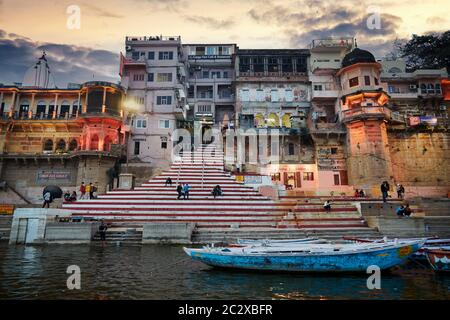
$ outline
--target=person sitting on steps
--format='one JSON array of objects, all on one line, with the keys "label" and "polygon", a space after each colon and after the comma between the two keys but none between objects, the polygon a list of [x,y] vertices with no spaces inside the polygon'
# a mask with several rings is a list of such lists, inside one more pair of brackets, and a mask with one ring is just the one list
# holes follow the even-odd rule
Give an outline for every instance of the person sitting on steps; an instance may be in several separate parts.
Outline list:
[{"label": "person sitting on steps", "polygon": [[213,189],[212,194],[214,197],[215,200],[217,196],[222,196],[223,194],[222,190],[220,186],[221,185],[216,185]]},{"label": "person sitting on steps", "polygon": [[328,200],[326,200],[323,206],[327,213],[330,213],[331,211],[331,202]]}]

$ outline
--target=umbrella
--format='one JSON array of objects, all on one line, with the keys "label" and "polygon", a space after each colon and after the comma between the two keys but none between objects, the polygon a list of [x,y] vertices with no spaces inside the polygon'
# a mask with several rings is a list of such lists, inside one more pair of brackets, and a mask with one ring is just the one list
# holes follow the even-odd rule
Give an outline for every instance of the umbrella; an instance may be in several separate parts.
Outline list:
[{"label": "umbrella", "polygon": [[56,198],[61,198],[63,193],[63,192],[60,187],[52,185],[53,186],[46,186],[43,191],[43,195],[45,195],[45,193],[50,192],[51,195],[53,199]]}]

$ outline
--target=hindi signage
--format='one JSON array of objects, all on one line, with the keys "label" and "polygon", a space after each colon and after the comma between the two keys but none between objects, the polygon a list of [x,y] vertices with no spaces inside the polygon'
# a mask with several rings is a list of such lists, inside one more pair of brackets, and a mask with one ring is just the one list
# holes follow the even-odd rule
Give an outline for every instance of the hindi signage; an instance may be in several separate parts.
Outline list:
[{"label": "hindi signage", "polygon": [[70,183],[71,181],[71,173],[67,171],[42,171],[37,173],[37,183],[40,184],[46,184],[53,183],[57,184],[66,183]]}]

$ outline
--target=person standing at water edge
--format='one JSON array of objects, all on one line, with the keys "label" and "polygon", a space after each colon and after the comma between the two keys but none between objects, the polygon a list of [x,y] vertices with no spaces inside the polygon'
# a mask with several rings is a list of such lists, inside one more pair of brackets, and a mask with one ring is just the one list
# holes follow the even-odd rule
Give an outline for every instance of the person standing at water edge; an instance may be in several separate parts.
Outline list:
[{"label": "person standing at water edge", "polygon": [[103,220],[102,221],[100,227],[99,225],[99,229],[100,237],[103,245],[106,241],[106,233],[107,229],[108,229],[106,224],[105,224]]},{"label": "person standing at water edge", "polygon": [[52,197],[50,192],[48,191],[44,194],[43,198],[44,200],[43,207],[41,208],[45,208],[45,207],[49,208],[49,206],[52,201]]}]

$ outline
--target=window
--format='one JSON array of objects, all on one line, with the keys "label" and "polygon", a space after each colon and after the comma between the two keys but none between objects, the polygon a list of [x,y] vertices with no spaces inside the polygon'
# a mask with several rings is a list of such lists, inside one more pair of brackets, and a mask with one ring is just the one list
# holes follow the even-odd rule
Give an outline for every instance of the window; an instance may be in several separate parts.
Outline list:
[{"label": "window", "polygon": [[132,59],[134,60],[138,60],[140,56],[140,52],[134,51],[136,52],[132,52]]},{"label": "window", "polygon": [[226,78],[224,79],[229,78],[229,74],[228,71],[223,71],[223,78]]},{"label": "window", "polygon": [[264,72],[264,61],[263,57],[254,57],[253,59],[252,57],[253,63],[253,68],[254,72]]},{"label": "window", "polygon": [[159,52],[159,60],[173,60],[173,52],[171,51],[161,51],[163,52]]},{"label": "window", "polygon": [[207,47],[207,55],[215,55],[216,53],[216,48],[214,47]]},{"label": "window", "polygon": [[144,81],[144,74],[134,74],[133,76],[133,80],[136,81]]},{"label": "window", "polygon": [[219,46],[219,55],[230,55],[230,47],[221,46],[220,48]]},{"label": "window", "polygon": [[154,73],[148,73],[148,82],[153,82],[154,80]]},{"label": "window", "polygon": [[289,143],[288,148],[288,154],[291,156],[295,154],[295,148],[293,143]]},{"label": "window", "polygon": [[336,155],[338,153],[338,149],[336,148],[332,148],[331,147],[330,152],[332,155]]},{"label": "window", "polygon": [[170,120],[159,120],[159,128],[165,129],[169,129],[170,127]]},{"label": "window", "polygon": [[46,151],[53,151],[53,141],[51,139],[47,139],[44,143],[43,150]]},{"label": "window", "polygon": [[135,96],[134,99],[135,103],[141,105],[145,104],[144,103],[144,97],[139,97]]},{"label": "window", "polygon": [[287,57],[286,58],[282,58],[282,72],[286,72],[290,73],[293,72],[293,63],[291,58]]},{"label": "window", "polygon": [[427,93],[429,94],[433,94],[435,93],[434,86],[434,85],[430,83],[430,84],[427,85]]},{"label": "window", "polygon": [[57,150],[62,152],[66,150],[66,142],[62,139],[61,138],[57,144],[56,150],[57,148]]},{"label": "window", "polygon": [[71,151],[73,151],[77,149],[78,148],[78,144],[76,139],[72,139],[69,144],[68,150]]},{"label": "window", "polygon": [[136,122],[136,128],[146,128],[147,126],[147,120],[143,119],[137,119]]},{"label": "window", "polygon": [[78,102],[79,101],[75,101],[73,104],[72,109],[72,114],[74,117],[77,113],[79,109]]},{"label": "window", "polygon": [[301,57],[296,60],[297,65],[297,72],[302,73],[306,72],[307,70],[307,62],[306,57]]},{"label": "window", "polygon": [[439,83],[435,85],[435,90],[436,94],[440,94],[442,93],[441,88],[441,83],[440,85]]},{"label": "window", "polygon": [[303,172],[303,180],[306,181],[314,181],[314,172]]},{"label": "window", "polygon": [[379,81],[378,78],[374,78],[375,85],[379,85]]},{"label": "window", "polygon": [[286,89],[285,92],[285,98],[286,102],[292,102],[294,100],[293,97],[293,91],[290,89]]},{"label": "window", "polygon": [[340,185],[340,177],[339,173],[335,173],[333,174],[334,178],[334,185]]},{"label": "window", "polygon": [[40,119],[41,118],[43,118],[46,110],[46,104],[45,106],[44,102],[40,102],[37,106],[36,117]]},{"label": "window", "polygon": [[167,149],[167,137],[161,137],[161,149]]},{"label": "window", "polygon": [[211,71],[211,76],[214,80],[214,78],[219,79],[221,78],[221,74],[220,71],[213,71],[212,73]]},{"label": "window", "polygon": [[172,97],[170,96],[157,96],[157,105],[171,105],[172,103]]},{"label": "window", "polygon": [[365,81],[365,85],[368,86],[370,86],[371,85],[370,76],[364,76]]},{"label": "window", "polygon": [[279,100],[278,94],[278,90],[274,89],[272,89],[271,92],[271,101],[274,102],[278,102]]},{"label": "window", "polygon": [[239,71],[242,72],[249,72],[250,70],[250,58],[246,57],[243,57],[239,58]]},{"label": "window", "polygon": [[61,106],[60,113],[60,117],[62,118],[66,117],[66,113],[68,116],[70,109],[70,105],[66,104],[62,105]]},{"label": "window", "polygon": [[209,71],[203,71],[202,74],[202,78],[204,79],[208,79],[209,77]]},{"label": "window", "polygon": [[257,89],[256,92],[256,101],[261,102],[263,102],[265,99],[264,95],[264,91],[261,89]]},{"label": "window", "polygon": [[275,57],[269,57],[268,60],[268,71],[271,72],[278,72],[278,59]]},{"label": "window", "polygon": [[314,85],[314,91],[322,91],[323,89],[322,85]]},{"label": "window", "polygon": [[247,89],[243,89],[241,92],[241,97],[242,101],[246,102],[250,101],[249,92],[249,90]]},{"label": "window", "polygon": [[207,113],[211,113],[211,105],[198,105],[198,112]]},{"label": "window", "polygon": [[150,60],[154,60],[155,58],[155,52],[151,51],[149,52],[148,53],[148,59]]},{"label": "window", "polygon": [[358,77],[353,77],[355,78],[351,78],[349,81],[349,85],[350,87],[354,87],[359,85]]},{"label": "window", "polygon": [[172,73],[158,73],[157,76],[157,82],[171,82],[172,80]]},{"label": "window", "polygon": [[140,153],[140,141],[135,141],[134,144],[134,155],[139,155]]}]

